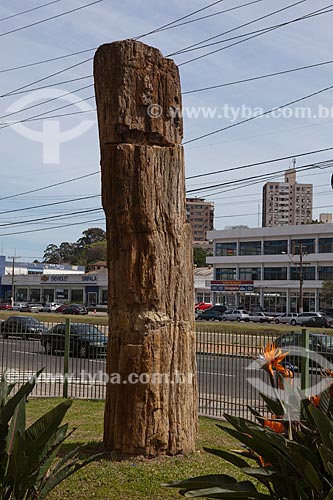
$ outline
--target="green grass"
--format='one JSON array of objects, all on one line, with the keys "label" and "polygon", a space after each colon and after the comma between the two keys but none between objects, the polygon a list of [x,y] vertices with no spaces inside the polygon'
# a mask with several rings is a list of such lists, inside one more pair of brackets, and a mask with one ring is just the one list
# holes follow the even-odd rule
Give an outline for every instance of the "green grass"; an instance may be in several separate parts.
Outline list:
[{"label": "green grass", "polygon": [[[216,421],[205,418],[199,418],[200,428],[196,452],[187,456],[167,457],[149,460],[140,457],[124,460],[106,459],[95,461],[62,483],[49,495],[48,500],[140,500],[145,499],[150,500],[181,499],[177,490],[162,487],[161,483],[187,478],[192,476],[216,473],[224,473],[232,475],[238,479],[245,478],[237,469],[221,459],[208,454],[203,450],[203,446],[224,448],[229,450],[240,446],[225,433],[216,427]],[[69,439],[66,448],[76,445],[87,445],[89,453],[101,452],[102,445],[104,402],[75,400],[64,421],[77,429]],[[52,399],[30,399],[27,408],[28,421],[32,422],[61,400]]]}]

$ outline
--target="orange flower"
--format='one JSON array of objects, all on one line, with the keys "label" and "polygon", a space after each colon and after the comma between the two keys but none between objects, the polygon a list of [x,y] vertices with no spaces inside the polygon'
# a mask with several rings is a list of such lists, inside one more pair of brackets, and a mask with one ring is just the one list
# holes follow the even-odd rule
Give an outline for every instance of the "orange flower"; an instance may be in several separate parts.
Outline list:
[{"label": "orange flower", "polygon": [[259,357],[262,362],[262,368],[265,369],[272,377],[274,374],[274,368],[278,372],[282,373],[285,376],[287,376],[287,372],[290,372],[290,370],[286,370],[280,363],[284,360],[288,353],[289,352],[283,353],[280,348],[276,348],[276,344],[269,342],[263,350],[263,353]]},{"label": "orange flower", "polygon": [[311,403],[314,405],[312,406],[319,407],[320,401],[321,396],[319,395],[315,395],[317,396],[313,396],[309,398]]},{"label": "orange flower", "polygon": [[265,460],[262,456],[258,456],[258,460],[261,467],[266,468],[271,467],[271,463],[265,461]]},{"label": "orange flower", "polygon": [[283,423],[281,422],[276,421],[273,419],[269,420],[265,420],[264,422],[264,426],[265,428],[269,428],[275,432],[278,433],[284,433],[285,431],[285,427]]}]

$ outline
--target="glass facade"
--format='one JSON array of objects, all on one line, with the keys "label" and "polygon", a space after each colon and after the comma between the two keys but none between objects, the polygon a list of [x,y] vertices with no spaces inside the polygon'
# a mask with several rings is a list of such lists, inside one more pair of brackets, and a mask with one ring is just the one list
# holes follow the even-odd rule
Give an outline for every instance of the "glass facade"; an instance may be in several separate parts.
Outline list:
[{"label": "glass facade", "polygon": [[50,302],[54,302],[54,289],[48,289],[46,288],[42,290],[42,302],[46,302],[46,303]]},{"label": "glass facade", "polygon": [[30,296],[29,301],[31,302],[35,302],[39,303],[41,299],[41,297],[40,288],[36,289],[32,288],[30,290]]},{"label": "glass facade", "polygon": [[83,303],[83,289],[72,289],[71,292],[71,301],[75,303]]},{"label": "glass facade", "polygon": [[261,241],[250,241],[246,242],[240,242],[239,247],[239,255],[261,255]]},{"label": "glass facade", "polygon": [[320,266],[318,268],[318,279],[321,280],[333,280],[333,267],[329,266],[324,267]]},{"label": "glass facade", "polygon": [[[315,268],[314,266],[308,267],[309,266],[304,267],[304,265],[302,271],[303,276],[303,280],[314,280],[316,279],[316,275]],[[300,268],[298,267],[291,267],[290,270],[290,279],[293,280],[299,280]]]},{"label": "glass facade", "polygon": [[288,253],[288,241],[286,240],[274,240],[272,241],[264,241],[264,254],[267,255],[276,255],[284,253]]},{"label": "glass facade", "polygon": [[299,256],[301,244],[302,246],[302,250],[303,254],[307,253],[308,254],[315,253],[315,239],[292,239],[291,242],[291,253],[295,255],[295,254]]},{"label": "glass facade", "polygon": [[27,302],[28,298],[27,288],[16,288],[15,291],[15,300],[18,301]]},{"label": "glass facade", "polygon": [[233,280],[237,279],[236,268],[216,268],[215,271],[215,279],[218,280]]},{"label": "glass facade", "polygon": [[267,267],[265,268],[264,269],[264,280],[287,280],[287,267]]},{"label": "glass facade", "polygon": [[216,243],[215,250],[215,255],[218,256],[236,256],[237,254],[237,243],[235,242],[226,242],[224,243]]},{"label": "glass facade", "polygon": [[261,280],[261,268],[239,268],[239,279],[242,280]]},{"label": "glass facade", "polygon": [[318,252],[321,253],[333,253],[333,238],[319,238],[318,243]]}]

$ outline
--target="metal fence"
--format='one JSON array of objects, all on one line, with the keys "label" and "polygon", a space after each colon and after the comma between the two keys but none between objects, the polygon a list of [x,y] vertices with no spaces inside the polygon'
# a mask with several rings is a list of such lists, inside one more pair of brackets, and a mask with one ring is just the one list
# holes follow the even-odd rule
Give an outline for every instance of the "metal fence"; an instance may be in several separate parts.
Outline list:
[{"label": "metal fence", "polygon": [[[25,382],[40,369],[45,367],[33,392],[33,396],[105,399],[105,379],[106,363],[105,356],[108,331],[108,326],[84,324],[63,319],[56,323],[43,323],[38,332],[38,324],[5,326],[3,321],[0,326],[0,373],[6,372],[7,379],[12,382]],[[214,417],[222,417],[224,413],[249,417],[248,405],[262,412],[264,408],[260,392],[264,392],[269,382],[267,375],[260,367],[256,359],[264,346],[271,342],[279,341],[278,334],[243,331],[241,324],[236,332],[223,325],[221,329],[213,331],[211,327],[206,329],[198,325],[196,349],[199,395],[199,414]],[[306,387],[316,384],[321,376],[318,364],[305,359],[305,369],[295,375],[293,383]],[[313,337],[307,335],[305,339],[307,347],[327,358],[327,352],[321,352],[322,346],[314,344]],[[284,335],[284,341],[281,345],[288,350],[293,339],[290,333]],[[327,360],[326,366],[333,368]]]}]

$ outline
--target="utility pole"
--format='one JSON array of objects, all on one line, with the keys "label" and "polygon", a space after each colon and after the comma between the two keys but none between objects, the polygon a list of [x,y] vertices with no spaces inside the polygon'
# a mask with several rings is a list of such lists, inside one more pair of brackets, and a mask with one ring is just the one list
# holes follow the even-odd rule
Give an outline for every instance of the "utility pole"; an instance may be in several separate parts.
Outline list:
[{"label": "utility pole", "polygon": [[7,258],[12,259],[12,270],[11,277],[12,275],[11,284],[12,288],[11,299],[11,303],[12,307],[13,307],[15,299],[15,284],[14,280],[15,272],[15,259],[17,259],[21,257],[14,255],[16,256],[10,256]]},{"label": "utility pole", "polygon": [[299,248],[299,297],[299,313],[303,313],[303,247],[302,243],[300,243]]}]

